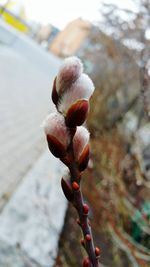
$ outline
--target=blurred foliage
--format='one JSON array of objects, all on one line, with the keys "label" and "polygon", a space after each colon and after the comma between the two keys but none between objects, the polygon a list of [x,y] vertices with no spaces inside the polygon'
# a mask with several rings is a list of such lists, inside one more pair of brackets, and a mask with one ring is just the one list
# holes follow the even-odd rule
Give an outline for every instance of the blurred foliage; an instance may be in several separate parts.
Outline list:
[{"label": "blurred foliage", "polygon": [[[90,62],[92,71],[90,73],[96,85],[96,90],[95,95],[92,101],[91,110],[91,118],[89,122],[90,129],[94,132],[97,130],[101,130],[103,127],[107,127],[111,128],[118,120],[121,120],[125,113],[133,107],[138,113],[139,125],[141,122],[141,115],[143,119],[143,113],[144,109],[143,104],[139,96],[142,92],[143,75],[142,70],[143,66],[149,67],[150,43],[150,39],[148,36],[150,21],[150,4],[149,0],[145,0],[141,1],[134,1],[137,11],[122,10],[114,5],[104,5],[100,8],[103,15],[103,19],[99,25],[93,28],[93,30],[90,35],[88,47],[83,54],[83,58],[85,62]],[[126,17],[126,21],[122,19]]]},{"label": "blurred foliage", "polygon": [[[137,100],[137,95],[138,97],[140,89],[139,82],[139,76],[138,67],[132,59],[129,52],[127,48],[121,46],[118,41],[113,40],[109,37],[102,33],[100,35],[101,51],[96,52],[93,56],[99,61],[99,71],[98,73],[94,70],[96,67],[93,62],[93,71],[91,75],[95,82],[96,88],[95,94],[91,102],[91,109],[89,121],[90,130],[93,132],[101,130],[104,127],[110,128],[114,125],[116,121],[120,120],[125,113],[134,105]],[[123,59],[124,56],[125,62]],[[96,119],[99,118],[99,120]]]}]

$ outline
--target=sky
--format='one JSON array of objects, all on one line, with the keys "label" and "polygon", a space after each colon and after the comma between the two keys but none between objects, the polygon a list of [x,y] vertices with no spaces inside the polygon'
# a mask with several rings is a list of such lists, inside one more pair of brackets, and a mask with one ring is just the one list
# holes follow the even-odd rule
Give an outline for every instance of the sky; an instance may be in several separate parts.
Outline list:
[{"label": "sky", "polygon": [[[88,20],[93,21],[97,21],[100,17],[99,13],[100,3],[102,3],[102,0],[28,0],[24,0],[24,4],[26,9],[26,12],[28,17],[33,19],[34,20],[39,21],[45,24],[50,22],[51,23],[58,27],[58,28],[63,29],[68,22],[77,18],[77,17],[81,17]],[[131,0],[103,0],[104,2],[108,3],[110,2],[126,8],[133,6],[132,2],[134,2]]]},{"label": "sky", "polygon": [[[17,3],[15,9],[16,7],[16,11],[23,2],[25,9],[27,17],[31,20],[45,24],[50,23],[54,25],[60,29],[63,29],[66,25],[69,22],[79,17],[95,22],[95,21],[99,20],[100,16],[99,9],[100,9],[100,5],[102,2],[109,3],[114,3],[118,5],[119,7],[130,8],[134,8],[133,0],[79,0],[9,0]],[[0,3],[5,1],[7,0],[0,0]]]}]

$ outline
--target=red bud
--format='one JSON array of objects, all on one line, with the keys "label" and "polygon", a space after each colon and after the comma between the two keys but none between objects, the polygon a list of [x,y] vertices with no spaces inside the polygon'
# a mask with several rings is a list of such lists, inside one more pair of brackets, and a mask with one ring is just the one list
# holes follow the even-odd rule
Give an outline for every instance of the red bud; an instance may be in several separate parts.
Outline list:
[{"label": "red bud", "polygon": [[96,257],[100,256],[101,251],[100,250],[97,246],[95,249],[95,253]]},{"label": "red bud", "polygon": [[88,233],[85,237],[86,241],[91,241],[91,235],[89,234]]},{"label": "red bud", "polygon": [[89,159],[90,150],[89,149],[89,144],[87,144],[82,153],[79,160],[79,169],[80,171],[84,171],[87,167]]},{"label": "red bud", "polygon": [[77,182],[73,182],[72,185],[73,189],[76,191],[80,190],[78,189],[80,188],[78,183]]},{"label": "red bud", "polygon": [[88,113],[89,107],[89,101],[82,99],[84,100],[78,100],[76,103],[72,104],[67,113],[66,118],[66,124],[67,126],[72,128],[78,126],[82,125],[85,121]]},{"label": "red bud", "polygon": [[69,181],[67,181],[62,178],[61,182],[61,186],[64,194],[68,201],[71,201],[69,202],[73,201],[73,192],[70,184]]},{"label": "red bud", "polygon": [[53,103],[57,106],[58,101],[59,97],[57,92],[56,89],[56,82],[57,76],[56,76],[53,83],[52,93],[52,97],[51,95]]},{"label": "red bud", "polygon": [[83,204],[83,214],[87,215],[89,211],[89,206],[87,204]]},{"label": "red bud", "polygon": [[48,146],[51,152],[54,156],[58,158],[61,158],[65,157],[66,153],[66,150],[63,144],[55,137],[51,135],[47,135],[47,138]]},{"label": "red bud", "polygon": [[83,262],[83,267],[90,267],[91,265],[89,258],[85,258]]}]

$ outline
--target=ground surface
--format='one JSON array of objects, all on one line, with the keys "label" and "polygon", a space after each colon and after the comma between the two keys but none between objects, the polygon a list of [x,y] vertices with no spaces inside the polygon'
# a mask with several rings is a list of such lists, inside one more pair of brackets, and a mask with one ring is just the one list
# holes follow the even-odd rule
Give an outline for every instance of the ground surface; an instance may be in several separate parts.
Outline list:
[{"label": "ground surface", "polygon": [[53,265],[57,252],[58,241],[63,224],[66,210],[66,201],[61,192],[60,181],[63,166],[48,151],[43,130],[41,125],[45,117],[50,111],[54,110],[54,106],[51,102],[50,97],[52,84],[61,62],[57,58],[45,51],[33,41],[27,37],[19,34],[6,25],[1,24],[0,20],[0,163],[0,263],[0,267],[48,267]]},{"label": "ground surface", "polygon": [[13,44],[10,46],[0,45],[0,149],[0,160],[1,164],[0,169],[0,206],[2,206],[21,180],[24,175],[32,166],[32,165],[39,156],[42,150],[45,148],[43,131],[40,127],[44,118],[50,109],[52,109],[52,105],[50,105],[50,90],[53,79],[60,63],[57,59],[45,52],[27,39],[28,43],[27,44],[23,41],[18,42],[17,49]]},{"label": "ground surface", "polygon": [[33,266],[40,267],[48,267],[53,266],[57,252],[58,242],[60,234],[64,221],[64,216],[66,211],[67,205],[60,186],[60,177],[63,172],[62,164],[50,154],[47,149],[47,151],[43,153],[31,169],[24,178],[22,183],[19,186],[5,207],[0,215],[0,267],[29,267]]}]

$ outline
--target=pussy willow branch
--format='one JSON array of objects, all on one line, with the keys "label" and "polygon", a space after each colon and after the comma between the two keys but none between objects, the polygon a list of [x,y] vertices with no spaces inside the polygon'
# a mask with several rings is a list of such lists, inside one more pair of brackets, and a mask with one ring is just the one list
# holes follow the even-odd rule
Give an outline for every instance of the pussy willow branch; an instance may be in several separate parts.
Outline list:
[{"label": "pussy willow branch", "polygon": [[68,181],[68,176],[61,180],[61,185],[65,196],[73,205],[76,209],[79,216],[78,223],[82,230],[84,238],[85,239],[80,241],[89,256],[83,260],[83,267],[100,267],[99,261],[100,251],[99,247],[94,247],[93,239],[90,225],[88,217],[89,209],[88,205],[84,202],[80,185],[81,177],[81,172],[87,167],[89,156],[89,133],[87,129],[82,126],[87,117],[89,109],[89,101],[94,91],[94,85],[91,79],[83,71],[83,66],[81,61],[75,57],[67,58],[59,71],[53,85],[52,94],[52,99],[57,109],[57,112],[50,114],[46,120],[44,127],[48,143],[48,146],[53,155],[61,160],[68,168],[70,172],[70,181]]},{"label": "pussy willow branch", "polygon": [[[68,151],[70,158],[70,162],[68,166],[68,167],[70,171],[71,179],[71,183],[76,182],[80,185],[80,189],[76,191],[74,189],[74,200],[73,204],[77,211],[78,212],[79,220],[80,227],[81,227],[85,242],[85,250],[86,250],[92,265],[90,266],[93,267],[100,267],[99,258],[100,257],[96,257],[95,253],[95,249],[93,241],[93,238],[89,221],[88,216],[88,214],[84,214],[83,212],[83,208],[84,202],[82,194],[80,182],[81,178],[81,175],[76,164],[74,155],[73,144],[72,139],[68,150]],[[90,235],[91,239],[87,241],[86,240],[86,236],[89,235]]]}]

